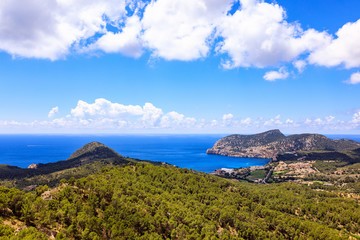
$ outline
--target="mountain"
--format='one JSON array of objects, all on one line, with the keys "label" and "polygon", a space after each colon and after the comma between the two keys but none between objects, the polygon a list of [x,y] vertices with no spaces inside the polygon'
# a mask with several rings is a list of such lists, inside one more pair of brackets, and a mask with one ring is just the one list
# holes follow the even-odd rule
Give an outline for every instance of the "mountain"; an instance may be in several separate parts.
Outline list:
[{"label": "mountain", "polygon": [[313,151],[336,152],[349,152],[358,148],[360,148],[360,143],[352,140],[345,139],[333,140],[319,134],[299,134],[286,136],[276,129],[277,130],[271,130],[266,132],[253,135],[231,135],[223,138],[217,141],[212,148],[207,150],[207,154],[216,154],[235,157],[247,157],[270,158],[275,160],[279,154],[292,153],[300,151]]},{"label": "mountain", "polygon": [[68,160],[72,160],[77,159],[81,161],[82,162],[87,162],[92,161],[97,159],[118,158],[123,158],[123,156],[119,154],[112,149],[99,142],[92,142],[85,145],[73,153]]},{"label": "mountain", "polygon": [[[66,160],[51,163],[41,164],[43,163],[36,164],[32,164],[27,168],[21,168],[9,165],[0,165],[0,180],[6,180],[11,184],[8,186],[22,188],[27,187],[30,185],[37,185],[41,184],[54,185],[62,178],[68,178],[72,176],[77,177],[82,177],[96,172],[105,166],[125,165],[129,163],[133,163],[139,161],[134,159],[124,157],[116,152],[112,149],[99,142],[92,142],[85,145],[76,151]],[[154,162],[154,164],[160,164],[155,162]]]}]

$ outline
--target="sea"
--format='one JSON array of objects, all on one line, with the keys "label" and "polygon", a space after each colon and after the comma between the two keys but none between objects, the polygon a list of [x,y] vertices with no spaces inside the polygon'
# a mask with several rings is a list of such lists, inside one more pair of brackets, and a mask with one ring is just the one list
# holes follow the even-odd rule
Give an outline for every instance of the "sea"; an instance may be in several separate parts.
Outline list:
[{"label": "sea", "polygon": [[[14,134],[12,135],[0,135],[0,164],[7,164],[25,168],[34,163],[45,163],[54,162],[67,159],[72,153],[86,144],[93,141],[97,141],[102,143],[124,156],[142,160],[148,160],[165,162],[179,167],[191,169],[208,173],[212,172],[216,169],[225,168],[236,168],[254,166],[261,166],[268,163],[270,159],[252,158],[238,158],[206,154],[206,150],[212,147],[217,140],[227,135],[225,134],[169,135],[26,135]],[[326,135],[333,139],[347,138],[353,140],[360,141],[360,135]]]}]

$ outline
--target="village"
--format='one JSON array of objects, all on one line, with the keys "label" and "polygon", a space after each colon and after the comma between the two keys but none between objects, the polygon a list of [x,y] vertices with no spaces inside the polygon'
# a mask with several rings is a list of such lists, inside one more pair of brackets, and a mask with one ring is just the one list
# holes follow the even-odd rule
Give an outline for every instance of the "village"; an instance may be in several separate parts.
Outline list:
[{"label": "village", "polygon": [[211,174],[224,177],[258,183],[267,183],[275,181],[275,182],[290,181],[288,180],[295,181],[301,179],[303,179],[310,174],[319,172],[313,165],[315,161],[293,162],[287,163],[283,161],[272,163],[262,166],[252,166],[244,168],[225,168],[217,169]]}]

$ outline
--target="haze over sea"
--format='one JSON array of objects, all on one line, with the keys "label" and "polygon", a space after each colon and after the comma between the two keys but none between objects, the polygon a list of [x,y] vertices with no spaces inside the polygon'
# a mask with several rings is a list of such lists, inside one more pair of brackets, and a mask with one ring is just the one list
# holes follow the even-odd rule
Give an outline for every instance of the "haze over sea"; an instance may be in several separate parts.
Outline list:
[{"label": "haze over sea", "polygon": [[[247,158],[238,158],[215,155],[207,155],[206,150],[212,147],[217,140],[227,135],[214,134],[216,135],[116,135],[0,135],[0,164],[7,164],[22,167],[26,167],[33,163],[43,163],[54,162],[67,159],[73,152],[87,143],[93,141],[97,141],[103,143],[122,155],[143,160],[149,160],[166,162],[181,167],[189,168],[208,173],[220,168],[234,168],[254,166],[260,166],[266,164],[269,160],[265,159]],[[334,139],[345,138],[360,141],[360,135],[326,135]]]}]

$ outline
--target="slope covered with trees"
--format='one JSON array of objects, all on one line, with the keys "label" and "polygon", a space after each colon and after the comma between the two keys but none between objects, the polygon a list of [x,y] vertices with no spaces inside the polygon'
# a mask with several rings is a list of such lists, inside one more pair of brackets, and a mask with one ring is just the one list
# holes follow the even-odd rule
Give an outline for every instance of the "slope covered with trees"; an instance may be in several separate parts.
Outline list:
[{"label": "slope covered with trees", "polygon": [[[92,142],[85,145],[76,151],[66,160],[48,163],[44,164],[40,163],[31,165],[32,168],[21,168],[9,165],[0,165],[0,186],[15,187],[21,189],[31,189],[39,185],[47,185],[51,187],[55,186],[62,178],[69,178],[74,177],[78,178],[87,176],[95,173],[105,166],[120,166],[140,161],[144,162],[144,161],[126,157],[124,157],[110,148],[99,142]],[[146,161],[156,165],[163,164],[160,162]]]},{"label": "slope covered with trees", "polygon": [[[0,188],[0,239],[18,239],[22,236],[29,236],[33,239],[46,239],[53,235],[58,239],[232,239],[347,239],[351,236],[359,236],[360,226],[360,207],[358,201],[323,191],[315,191],[306,186],[288,183],[265,185],[243,183],[173,166],[156,166],[145,163],[131,163],[126,166],[120,166],[104,168],[98,173],[85,178],[64,180],[55,188],[50,189],[46,186],[40,186],[35,191],[27,193],[16,189]],[[15,228],[18,232],[15,236]]]}]

